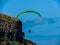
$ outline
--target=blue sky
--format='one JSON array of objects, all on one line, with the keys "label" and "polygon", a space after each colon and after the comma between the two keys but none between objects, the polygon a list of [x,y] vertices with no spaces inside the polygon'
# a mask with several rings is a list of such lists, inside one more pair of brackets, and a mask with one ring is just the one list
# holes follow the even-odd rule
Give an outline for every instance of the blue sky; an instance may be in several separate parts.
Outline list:
[{"label": "blue sky", "polygon": [[[41,0],[43,1],[39,0],[20,0],[22,1],[18,0],[6,0],[8,1],[3,1],[4,4],[2,4],[6,6],[3,7],[2,12],[13,15],[14,16],[15,14],[15,17],[18,13],[19,12],[23,11],[24,10],[31,10],[29,9],[34,10],[35,10],[41,13],[42,16],[48,17],[52,17],[56,16],[54,17],[60,16],[59,13],[60,15],[59,10],[60,12],[60,8],[58,4],[60,2],[57,0]],[[5,4],[5,3],[6,3],[7,4]],[[11,11],[11,9],[12,9],[12,10]]]},{"label": "blue sky", "polygon": [[[27,38],[28,38],[35,41],[36,42],[37,38],[33,38],[35,37],[31,38],[31,35],[44,35],[45,36],[46,35],[50,36],[48,35],[60,35],[60,30],[59,32],[60,28],[60,24],[59,26],[60,22],[60,0],[2,0],[1,2],[0,0],[0,4],[1,8],[0,6],[0,12],[3,13],[8,14],[14,17],[16,17],[17,14],[22,11],[27,10],[34,10],[40,13],[42,17],[42,21],[39,23],[35,25],[33,25],[33,23],[32,24],[32,25],[33,26],[27,25],[24,24],[29,24],[27,22],[29,22],[29,23],[30,25],[31,23],[30,22],[33,22],[37,19],[40,17],[36,14],[30,13],[23,14],[23,15],[18,18],[21,19],[22,23],[23,21],[23,26],[24,26],[28,27],[22,31],[25,31]],[[32,31],[32,32],[30,35],[28,32],[29,29],[33,30]],[[37,42],[38,44],[39,42],[40,41]],[[42,42],[41,45],[43,45]],[[50,44],[45,44],[48,45]],[[33,18],[32,16],[33,14]],[[59,18],[58,19],[58,17],[59,17]],[[41,37],[42,36],[40,36],[40,37]],[[38,39],[39,41],[39,38]],[[51,43],[51,40],[50,41]]]},{"label": "blue sky", "polygon": [[[59,17],[60,16],[60,5],[59,5],[59,0],[43,0],[41,1],[41,0],[22,0],[20,1],[20,0],[3,0],[1,1],[1,10],[0,10],[3,13],[11,15],[11,16],[16,17],[17,14],[22,11],[24,11],[24,10],[34,10],[38,12],[41,14],[41,16],[46,18],[55,18],[55,17]],[[33,14],[33,13],[26,13],[26,14],[24,14],[18,18],[21,19],[24,23],[25,21],[29,21],[30,20],[36,19],[39,18],[36,14]],[[32,17],[32,14],[34,17]],[[38,26],[37,26],[38,27]],[[39,29],[39,28],[38,29]]]}]

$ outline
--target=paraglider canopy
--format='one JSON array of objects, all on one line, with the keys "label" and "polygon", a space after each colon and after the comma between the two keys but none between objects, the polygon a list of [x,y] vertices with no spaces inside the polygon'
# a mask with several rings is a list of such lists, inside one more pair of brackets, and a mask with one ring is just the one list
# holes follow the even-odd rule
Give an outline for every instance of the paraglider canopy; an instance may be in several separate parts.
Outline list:
[{"label": "paraglider canopy", "polygon": [[25,13],[32,12],[30,13],[34,13],[40,16],[41,17],[40,13],[36,12],[38,11],[30,10],[26,10],[24,11],[23,11],[19,13],[18,14],[16,18],[17,18],[21,15]]}]

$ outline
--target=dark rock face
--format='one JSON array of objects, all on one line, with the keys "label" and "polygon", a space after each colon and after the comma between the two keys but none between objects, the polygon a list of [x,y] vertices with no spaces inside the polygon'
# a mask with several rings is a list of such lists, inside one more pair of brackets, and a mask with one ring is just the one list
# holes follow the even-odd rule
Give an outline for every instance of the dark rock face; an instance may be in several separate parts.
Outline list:
[{"label": "dark rock face", "polygon": [[10,41],[14,41],[12,40],[19,41],[21,43],[23,43],[23,37],[22,26],[22,22],[19,20],[15,18],[13,18],[4,14],[0,14],[0,38],[3,38],[3,40],[6,35]]},{"label": "dark rock face", "polygon": [[22,30],[22,24],[20,20],[19,20],[16,25],[17,25],[17,30],[19,31],[16,31],[16,41],[18,41],[22,43],[23,43],[23,36],[24,38]]}]

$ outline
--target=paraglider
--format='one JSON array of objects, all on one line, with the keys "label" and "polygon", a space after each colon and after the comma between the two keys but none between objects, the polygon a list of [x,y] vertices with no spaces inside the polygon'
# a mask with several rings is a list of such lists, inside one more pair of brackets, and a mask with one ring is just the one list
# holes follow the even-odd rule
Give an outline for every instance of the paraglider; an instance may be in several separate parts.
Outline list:
[{"label": "paraglider", "polygon": [[38,11],[30,10],[25,10],[25,11],[18,13],[17,17],[15,18],[17,18],[21,15],[25,13],[32,12],[30,13],[34,13],[40,16],[41,17],[40,13],[36,12]]},{"label": "paraglider", "polygon": [[[38,11],[30,10],[26,10],[24,11],[23,11],[19,13],[18,14],[16,17],[17,18],[23,14],[25,13],[29,13],[29,12],[37,14],[39,17],[41,17],[40,13],[36,12]],[[35,25],[34,22],[37,22],[35,20],[30,22],[32,23],[31,26],[33,23],[33,27]],[[31,33],[31,30],[29,28],[28,32]],[[25,22],[24,25],[26,24]],[[28,23],[28,22],[27,21],[27,23]],[[29,27],[29,24],[28,25]],[[23,25],[23,27],[24,27],[24,26]],[[25,27],[26,29],[26,26]],[[40,19],[40,18],[39,18],[39,19]]]}]

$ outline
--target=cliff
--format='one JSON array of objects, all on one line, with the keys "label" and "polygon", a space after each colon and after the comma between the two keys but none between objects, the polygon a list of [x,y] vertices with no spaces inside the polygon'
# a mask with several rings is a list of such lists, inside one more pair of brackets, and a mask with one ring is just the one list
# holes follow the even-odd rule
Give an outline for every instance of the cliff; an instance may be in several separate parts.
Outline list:
[{"label": "cliff", "polygon": [[13,17],[9,16],[5,14],[1,14],[0,12],[0,45],[2,44],[5,45],[10,45],[8,44],[13,45],[13,44],[16,45],[36,45],[36,44],[29,40],[25,39],[24,38],[24,32],[22,30],[22,22],[20,20]]}]

